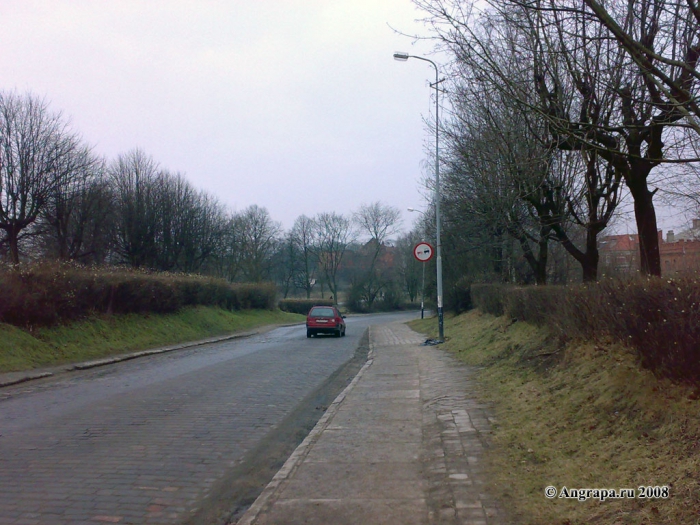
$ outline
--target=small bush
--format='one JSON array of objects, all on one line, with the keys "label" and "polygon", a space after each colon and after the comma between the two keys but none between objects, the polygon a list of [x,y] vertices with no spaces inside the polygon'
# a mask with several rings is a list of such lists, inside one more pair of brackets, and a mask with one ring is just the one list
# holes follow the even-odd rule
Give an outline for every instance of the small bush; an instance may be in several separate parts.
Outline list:
[{"label": "small bush", "polygon": [[387,286],[382,296],[374,302],[373,311],[385,312],[401,310],[403,305],[402,301],[403,297],[402,295],[395,286],[391,285],[392,286]]},{"label": "small bush", "polygon": [[539,286],[533,285],[521,287],[500,287],[500,294],[504,311],[510,318],[528,322],[538,326],[547,325],[551,320],[552,312],[560,311],[560,298],[565,294],[565,287],[551,285],[547,286]]},{"label": "small bush", "polygon": [[471,287],[472,283],[471,279],[467,277],[460,277],[449,290],[446,298],[445,305],[447,309],[459,313],[472,309]]},{"label": "small bush", "polygon": [[277,292],[274,283],[263,283],[259,284],[255,284],[244,284],[232,285],[231,287],[237,298],[239,309],[257,309],[274,310]]},{"label": "small bush", "polygon": [[296,313],[306,315],[313,306],[333,306],[333,301],[325,299],[283,299],[278,302],[279,309],[285,312]]},{"label": "small bush", "polygon": [[471,285],[470,296],[473,306],[479,309],[483,312],[496,316],[500,316],[504,314],[503,291],[506,285],[489,283],[476,283]]},{"label": "small bush", "polygon": [[362,285],[355,283],[348,288],[345,304],[346,308],[351,312],[358,313],[365,313],[369,312],[366,301],[364,298],[364,289]]}]

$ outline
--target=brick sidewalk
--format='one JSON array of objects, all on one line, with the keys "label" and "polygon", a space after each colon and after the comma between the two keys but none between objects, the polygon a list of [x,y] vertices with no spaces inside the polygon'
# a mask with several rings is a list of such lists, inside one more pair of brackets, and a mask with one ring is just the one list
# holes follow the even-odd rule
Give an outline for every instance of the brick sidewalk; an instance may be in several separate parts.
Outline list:
[{"label": "brick sidewalk", "polygon": [[368,362],[348,388],[344,391],[238,524],[243,525],[294,524],[383,524],[409,525],[437,524],[496,525],[503,523],[502,512],[484,490],[483,473],[480,466],[489,431],[487,408],[474,400],[471,369],[459,363],[439,347],[420,347],[424,338],[401,323],[371,327],[372,352]]}]

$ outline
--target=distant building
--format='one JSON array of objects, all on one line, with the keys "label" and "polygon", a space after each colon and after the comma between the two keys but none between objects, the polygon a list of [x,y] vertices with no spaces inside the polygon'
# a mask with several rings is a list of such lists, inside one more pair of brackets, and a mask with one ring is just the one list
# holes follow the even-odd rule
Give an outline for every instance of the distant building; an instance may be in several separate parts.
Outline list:
[{"label": "distant building", "polygon": [[639,260],[639,242],[637,234],[625,234],[621,235],[611,235],[602,237],[599,241],[599,275],[610,277],[620,276],[638,272],[640,267]]},{"label": "distant building", "polygon": [[700,272],[700,219],[694,219],[692,222],[692,227],[677,234],[672,230],[668,230],[665,242],[660,247],[661,260],[662,270],[662,275],[667,276],[689,274]]},{"label": "distant building", "polygon": [[[665,240],[661,231],[658,232],[662,276],[682,275],[700,272],[700,219],[693,219],[692,227],[677,234],[672,230],[668,231]],[[622,234],[602,237],[599,242],[599,275],[610,277],[628,275],[639,271],[639,240],[637,234]]]}]

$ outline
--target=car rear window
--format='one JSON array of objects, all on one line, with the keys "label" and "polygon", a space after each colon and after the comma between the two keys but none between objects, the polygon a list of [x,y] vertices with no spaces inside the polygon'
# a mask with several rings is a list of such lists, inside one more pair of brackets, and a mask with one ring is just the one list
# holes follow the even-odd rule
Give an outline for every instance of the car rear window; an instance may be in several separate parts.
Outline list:
[{"label": "car rear window", "polygon": [[310,313],[309,315],[312,317],[334,317],[334,312],[332,308],[313,308]]}]

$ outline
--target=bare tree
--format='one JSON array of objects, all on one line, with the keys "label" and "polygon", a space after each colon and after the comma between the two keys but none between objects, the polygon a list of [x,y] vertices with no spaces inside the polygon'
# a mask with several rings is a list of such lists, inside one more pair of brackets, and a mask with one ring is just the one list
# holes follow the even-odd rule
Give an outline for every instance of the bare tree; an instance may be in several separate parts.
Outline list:
[{"label": "bare tree", "polygon": [[[453,121],[448,124],[446,133],[448,142],[447,167],[445,179],[446,211],[477,216],[494,237],[494,250],[500,250],[503,245],[502,237],[505,232],[517,241],[537,283],[544,284],[547,279],[548,254],[554,219],[563,220],[564,201],[561,190],[571,183],[552,161],[551,152],[539,141],[536,122],[530,122],[506,99],[497,91],[490,93],[486,86],[481,86],[482,92],[476,97],[471,90],[466,93],[457,86]],[[494,261],[502,260],[502,253],[493,252]],[[494,266],[495,274],[501,272]]]},{"label": "bare tree", "polygon": [[178,268],[185,272],[197,272],[222,249],[224,238],[224,231],[226,223],[226,217],[224,209],[217,199],[204,192],[200,191],[192,196],[191,206],[186,210],[181,222],[181,228],[179,234],[180,243],[183,247]]},{"label": "bare tree", "polygon": [[321,213],[315,218],[315,222],[318,227],[318,234],[316,248],[318,263],[336,303],[338,302],[338,290],[337,275],[348,245],[352,239],[351,225],[350,220],[334,212]]},{"label": "bare tree", "polygon": [[286,299],[294,287],[294,279],[298,270],[299,260],[296,245],[292,236],[291,232],[286,232],[283,238],[278,244],[277,249],[273,256],[274,260],[273,265],[273,272],[275,276],[275,280],[281,288],[283,296]]},{"label": "bare tree", "polygon": [[398,233],[401,223],[401,212],[396,208],[378,201],[370,204],[364,204],[353,216],[353,220],[357,227],[360,234],[369,237],[363,248],[367,260],[359,281],[353,285],[360,288],[362,297],[366,302],[366,306],[371,310],[374,302],[387,284],[387,276],[383,275],[382,269],[378,263],[381,255],[387,248],[386,243],[392,235]]},{"label": "bare tree", "polygon": [[402,287],[410,302],[415,302],[420,297],[423,290],[423,282],[426,263],[419,262],[414,256],[413,252],[414,246],[423,240],[419,232],[415,229],[408,233],[400,235],[396,242],[397,256],[396,264]]},{"label": "bare tree", "polygon": [[[640,241],[641,268],[644,273],[660,275],[660,268],[656,215],[652,200],[655,192],[648,187],[652,170],[662,163],[687,162],[687,129],[697,129],[693,116],[693,106],[697,89],[697,22],[694,9],[687,9],[676,3],[644,0],[610,4],[604,8],[591,0],[583,3],[554,0],[492,0],[483,11],[467,9],[460,1],[428,0],[419,4],[431,13],[435,29],[460,60],[470,64],[476,77],[487,78],[492,86],[548,121],[551,147],[572,151],[596,150],[595,156],[607,163],[604,173],[612,169],[612,178],[624,180],[634,198],[635,214]],[[631,55],[641,44],[648,52],[644,57]],[[659,75],[663,69],[669,82],[664,87]],[[626,38],[621,31],[631,40],[622,47],[619,42]],[[590,163],[593,156],[587,154],[583,162]],[[506,69],[502,57],[508,57]],[[533,103],[533,92],[539,99]],[[535,81],[523,82],[526,77]]]},{"label": "bare tree", "polygon": [[211,257],[219,247],[221,242],[224,212],[217,200],[204,192],[198,191],[180,174],[172,174],[162,170],[151,182],[153,196],[151,205],[155,211],[153,217],[156,221],[153,227],[154,241],[153,260],[150,266],[163,270],[177,270],[187,272],[198,272],[207,259]]},{"label": "bare tree", "polygon": [[241,266],[244,279],[251,282],[261,282],[271,278],[272,264],[273,255],[276,250],[281,230],[280,224],[271,220],[268,210],[252,204],[237,216],[237,226],[240,237],[239,249],[241,250]]},{"label": "bare tree", "polygon": [[67,125],[60,114],[50,112],[46,102],[31,95],[21,96],[15,93],[0,93],[0,227],[5,233],[11,261],[16,264],[20,261],[19,242],[28,227],[34,223],[44,209],[56,187],[65,184],[72,174],[70,158],[79,147],[78,137],[69,131]]},{"label": "bare tree", "polygon": [[115,250],[120,258],[134,267],[150,266],[155,259],[155,243],[158,218],[158,210],[153,204],[156,200],[156,181],[159,175],[158,164],[141,150],[137,149],[121,155],[112,163],[109,169],[110,182],[114,193],[115,210],[114,233]]},{"label": "bare tree", "polygon": [[294,246],[294,255],[296,259],[294,266],[294,274],[293,279],[296,287],[305,291],[307,299],[311,297],[311,293],[316,281],[317,255],[314,249],[317,238],[317,225],[314,220],[302,214],[296,219],[294,224],[290,233],[290,239]]},{"label": "bare tree", "polygon": [[[471,101],[460,113],[473,112],[472,106],[486,106],[491,128],[500,130],[500,138],[491,148],[499,149],[499,143],[520,145],[527,144],[530,151],[535,151],[535,166],[540,165],[539,174],[521,177],[533,163],[528,159],[512,178],[519,188],[519,196],[532,207],[541,224],[551,229],[552,235],[581,266],[584,281],[596,281],[598,261],[597,236],[608,224],[620,200],[621,171],[602,159],[597,150],[586,145],[573,151],[568,151],[552,143],[547,119],[532,109],[537,107],[537,96],[534,92],[522,93],[520,99],[513,97],[511,92],[492,85],[490,76],[485,83],[481,77],[475,77],[464,88],[468,92],[461,97]],[[516,85],[529,85],[528,78],[524,78],[519,64],[512,59],[511,48],[520,38],[505,30],[510,42],[500,50],[504,56],[497,56],[494,49],[492,59],[498,59],[504,72],[510,70],[510,83]],[[534,32],[520,35],[521,44],[535,50],[538,45]],[[571,233],[583,228],[586,237],[582,248],[577,247]],[[559,84],[559,98],[571,98],[572,84]],[[502,22],[513,25],[521,20],[515,16]],[[474,83],[480,86],[476,93],[471,87]]]},{"label": "bare tree", "polygon": [[243,237],[243,224],[238,214],[230,213],[222,221],[219,246],[207,266],[207,271],[210,273],[226,279],[232,282],[238,281],[241,275],[242,269],[243,253],[242,249]]},{"label": "bare tree", "polygon": [[94,156],[87,147],[81,147],[75,153],[63,160],[70,164],[64,167],[65,171],[72,174],[61,184],[56,184],[50,194],[49,199],[41,214],[40,227],[44,255],[64,260],[103,262],[109,251],[109,240],[112,209],[112,197],[105,176],[105,161],[101,158]]}]

